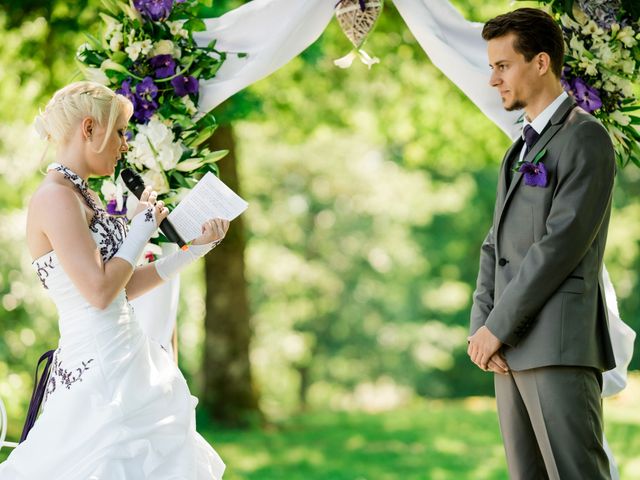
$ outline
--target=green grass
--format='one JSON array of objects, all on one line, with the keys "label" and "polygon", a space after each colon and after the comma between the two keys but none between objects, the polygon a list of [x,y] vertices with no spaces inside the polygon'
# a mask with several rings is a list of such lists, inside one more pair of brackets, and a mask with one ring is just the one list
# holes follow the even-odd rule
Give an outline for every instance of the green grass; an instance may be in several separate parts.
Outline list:
[{"label": "green grass", "polygon": [[[226,480],[462,480],[507,479],[506,467],[493,398],[469,398],[464,400],[421,400],[396,410],[374,414],[359,412],[312,412],[297,416],[262,430],[244,431],[219,430],[201,423],[199,429],[227,463]],[[640,479],[640,412],[636,406],[640,384],[628,387],[623,396],[605,401],[607,435],[620,467],[622,480]],[[0,459],[5,459],[8,449],[0,451]]]},{"label": "green grass", "polygon": [[[407,407],[379,414],[320,412],[300,415],[270,430],[249,432],[216,431],[206,428],[200,429],[228,464],[225,480],[440,480],[463,480],[508,479],[493,398],[471,398],[456,401],[421,401]],[[625,396],[605,401],[606,434],[619,466],[622,480],[640,479],[640,412],[637,407],[637,387],[625,390]]]},{"label": "green grass", "polygon": [[247,433],[241,432],[201,430],[227,463],[226,480],[255,479],[310,480],[314,479],[339,480],[455,479],[472,478],[476,480],[506,478],[501,441],[490,399],[471,399],[466,401],[427,401],[397,410],[377,414],[321,412],[298,416],[269,431]]}]

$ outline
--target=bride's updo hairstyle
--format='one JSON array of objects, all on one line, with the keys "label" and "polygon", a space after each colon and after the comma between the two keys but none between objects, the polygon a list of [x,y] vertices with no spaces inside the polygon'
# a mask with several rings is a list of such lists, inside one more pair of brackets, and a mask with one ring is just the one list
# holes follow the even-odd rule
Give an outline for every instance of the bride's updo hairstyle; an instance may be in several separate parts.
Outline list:
[{"label": "bride's updo hairstyle", "polygon": [[102,144],[97,151],[98,154],[103,151],[117,121],[120,115],[125,113],[129,119],[133,112],[133,106],[129,99],[114,92],[105,86],[98,83],[87,81],[80,81],[69,84],[56,92],[46,106],[35,119],[34,125],[40,137],[54,144],[63,144],[70,138],[74,130],[79,127],[85,117],[92,117],[97,124],[106,128],[106,133]]}]

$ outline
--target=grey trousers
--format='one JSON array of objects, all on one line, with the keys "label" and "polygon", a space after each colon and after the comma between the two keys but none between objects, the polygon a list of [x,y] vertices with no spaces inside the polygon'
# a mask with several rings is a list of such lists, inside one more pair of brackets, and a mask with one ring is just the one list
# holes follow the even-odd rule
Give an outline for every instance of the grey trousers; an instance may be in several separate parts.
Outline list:
[{"label": "grey trousers", "polygon": [[603,446],[601,389],[602,385],[602,374],[594,369],[583,367],[552,366],[516,372],[512,371],[507,375],[494,374],[499,421],[505,448],[510,480],[591,480],[610,479],[608,459]]}]

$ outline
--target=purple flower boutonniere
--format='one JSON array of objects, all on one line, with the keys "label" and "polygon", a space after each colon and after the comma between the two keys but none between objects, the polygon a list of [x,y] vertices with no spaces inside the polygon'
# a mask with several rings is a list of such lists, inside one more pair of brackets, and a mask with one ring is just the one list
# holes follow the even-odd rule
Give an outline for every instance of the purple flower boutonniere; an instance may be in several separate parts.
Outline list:
[{"label": "purple flower boutonniere", "polygon": [[525,184],[529,186],[540,187],[546,187],[548,183],[548,179],[546,167],[540,161],[546,153],[546,149],[544,149],[538,153],[532,162],[523,162],[517,169],[517,171],[523,174]]}]

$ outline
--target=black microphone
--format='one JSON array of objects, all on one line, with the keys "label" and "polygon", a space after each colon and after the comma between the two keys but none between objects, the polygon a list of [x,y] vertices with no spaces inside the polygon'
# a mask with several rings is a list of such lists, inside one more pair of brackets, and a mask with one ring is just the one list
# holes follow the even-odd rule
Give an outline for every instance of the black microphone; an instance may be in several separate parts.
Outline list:
[{"label": "black microphone", "polygon": [[[139,199],[145,189],[145,185],[141,176],[136,172],[128,168],[124,168],[121,172],[121,176],[128,189]],[[167,217],[160,223],[159,227],[162,232],[169,241],[173,243],[177,243],[179,247],[183,247],[185,243],[168,219]]]}]

